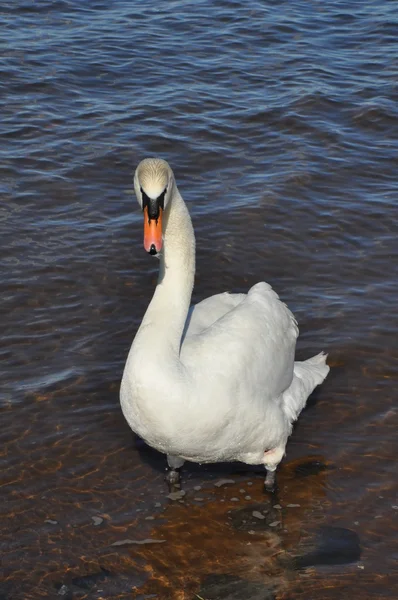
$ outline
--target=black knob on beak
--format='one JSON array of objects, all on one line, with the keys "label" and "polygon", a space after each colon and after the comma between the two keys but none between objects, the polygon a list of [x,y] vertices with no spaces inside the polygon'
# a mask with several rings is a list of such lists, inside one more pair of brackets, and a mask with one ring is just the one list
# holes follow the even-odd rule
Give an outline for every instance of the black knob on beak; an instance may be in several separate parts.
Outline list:
[{"label": "black knob on beak", "polygon": [[149,254],[154,255],[158,254],[157,253],[157,252],[156,248],[154,244],[152,244],[149,251]]}]

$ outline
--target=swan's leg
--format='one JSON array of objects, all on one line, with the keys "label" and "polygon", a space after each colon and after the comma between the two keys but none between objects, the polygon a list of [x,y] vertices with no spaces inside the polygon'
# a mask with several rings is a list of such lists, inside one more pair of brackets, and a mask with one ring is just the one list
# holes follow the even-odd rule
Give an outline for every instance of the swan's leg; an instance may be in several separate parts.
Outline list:
[{"label": "swan's leg", "polygon": [[168,484],[170,491],[174,491],[175,489],[180,487],[180,470],[183,465],[185,461],[179,457],[171,455],[167,455],[168,468],[165,480]]},{"label": "swan's leg", "polygon": [[281,446],[265,452],[263,460],[267,473],[264,483],[264,487],[265,491],[272,493],[276,491],[276,470],[285,453],[285,446]]},{"label": "swan's leg", "polygon": [[276,467],[273,471],[267,468],[266,477],[264,481],[264,490],[267,492],[272,493],[272,494],[276,492],[277,487],[276,480]]}]

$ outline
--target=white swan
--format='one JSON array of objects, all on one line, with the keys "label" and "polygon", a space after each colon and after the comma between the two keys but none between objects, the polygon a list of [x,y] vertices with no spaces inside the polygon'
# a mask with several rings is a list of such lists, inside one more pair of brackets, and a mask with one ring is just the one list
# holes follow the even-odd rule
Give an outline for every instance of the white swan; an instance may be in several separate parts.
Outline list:
[{"label": "white swan", "polygon": [[166,161],[156,158],[142,160],[137,168],[134,179],[135,192],[144,213],[144,247],[151,254],[161,253],[158,284],[129,352],[121,385],[121,406],[125,417],[131,428],[151,446],[166,454],[170,469],[168,483],[176,483],[179,479],[178,469],[186,460],[202,463],[225,461],[241,461],[248,464],[264,464],[267,471],[265,487],[273,490],[276,468],[283,456],[292,425],[305,405],[308,396],[325,378],[329,370],[324,353],[302,362],[295,362],[294,357],[298,328],[293,315],[268,284],[261,282],[252,287],[247,294],[217,294],[189,309],[195,271],[195,238],[188,210],[177,188],[173,172]]}]

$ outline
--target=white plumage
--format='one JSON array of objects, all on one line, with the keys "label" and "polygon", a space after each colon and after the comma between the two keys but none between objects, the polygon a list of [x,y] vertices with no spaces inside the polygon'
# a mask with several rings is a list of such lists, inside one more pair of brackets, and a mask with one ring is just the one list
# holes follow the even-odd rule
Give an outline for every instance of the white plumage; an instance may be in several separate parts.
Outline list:
[{"label": "white plumage", "polygon": [[303,362],[295,362],[294,357],[298,328],[293,315],[268,284],[263,282],[252,287],[247,294],[220,294],[210,297],[189,309],[195,269],[195,241],[189,213],[179,193],[170,166],[162,159],[147,159],[138,166],[135,176],[135,190],[141,206],[145,195],[154,203],[164,192],[163,244],[158,285],[132,345],[126,364],[121,386],[121,404],[124,415],[131,428],[151,446],[168,455],[169,464],[174,470],[186,460],[198,462],[241,461],[248,464],[264,464],[268,472],[268,488],[273,486],[273,473],[283,456],[292,425],[305,405],[308,396],[325,378],[329,370],[323,353]]}]

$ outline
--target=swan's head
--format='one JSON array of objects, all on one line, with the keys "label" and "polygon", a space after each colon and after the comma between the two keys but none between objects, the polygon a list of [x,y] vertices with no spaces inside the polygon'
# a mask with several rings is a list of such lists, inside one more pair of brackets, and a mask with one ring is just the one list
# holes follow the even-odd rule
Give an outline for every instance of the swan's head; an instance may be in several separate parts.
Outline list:
[{"label": "swan's head", "polygon": [[136,196],[144,214],[144,247],[146,251],[153,255],[158,254],[162,247],[162,215],[170,200],[174,182],[174,178],[172,170],[166,161],[158,158],[147,158],[140,162],[135,172],[134,181],[134,185]]}]

